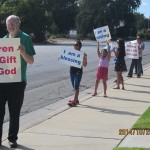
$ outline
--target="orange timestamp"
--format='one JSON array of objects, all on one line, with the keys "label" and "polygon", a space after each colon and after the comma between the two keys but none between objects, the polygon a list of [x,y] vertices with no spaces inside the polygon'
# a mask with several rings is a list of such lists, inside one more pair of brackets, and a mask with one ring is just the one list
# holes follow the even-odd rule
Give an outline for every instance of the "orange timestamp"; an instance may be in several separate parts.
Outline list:
[{"label": "orange timestamp", "polygon": [[119,135],[150,135],[150,129],[119,129]]}]

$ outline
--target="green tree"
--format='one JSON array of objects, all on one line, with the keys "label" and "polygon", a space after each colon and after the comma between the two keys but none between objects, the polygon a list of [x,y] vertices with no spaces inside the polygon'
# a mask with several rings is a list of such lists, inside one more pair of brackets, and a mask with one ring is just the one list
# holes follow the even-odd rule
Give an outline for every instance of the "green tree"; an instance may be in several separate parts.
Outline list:
[{"label": "green tree", "polygon": [[0,17],[2,26],[5,22],[6,17],[12,14],[18,15],[21,19],[22,22],[21,29],[28,33],[29,34],[34,32],[35,38],[36,36],[35,41],[38,42],[42,41],[44,38],[46,27],[47,21],[47,17],[45,13],[45,5],[44,1],[38,0],[3,0],[2,2],[1,0],[0,13]]},{"label": "green tree", "polygon": [[[53,25],[54,22],[56,26],[57,26],[59,30],[57,31],[60,33],[65,33],[69,31],[70,29],[75,28],[75,20],[78,10],[77,4],[77,0],[47,0],[47,4],[48,3],[46,10],[47,9],[49,15],[50,12],[52,19],[51,25]],[[51,33],[51,26],[49,26],[49,29]]]},{"label": "green tree", "polygon": [[128,26],[132,27],[134,25],[134,21],[133,12],[140,6],[141,2],[141,0],[93,0],[95,1],[87,0],[82,0],[80,3],[80,11],[78,15],[77,16],[76,22],[78,31],[84,34],[87,33],[92,32],[93,28],[96,28],[101,26],[108,25],[112,33],[113,33],[115,27],[117,27],[117,29],[120,25],[120,21],[124,22],[124,25],[130,27]]},{"label": "green tree", "polygon": [[134,14],[135,20],[135,25],[138,31],[141,32],[145,27],[145,21],[146,17],[145,19],[144,14],[139,13],[135,12]]}]

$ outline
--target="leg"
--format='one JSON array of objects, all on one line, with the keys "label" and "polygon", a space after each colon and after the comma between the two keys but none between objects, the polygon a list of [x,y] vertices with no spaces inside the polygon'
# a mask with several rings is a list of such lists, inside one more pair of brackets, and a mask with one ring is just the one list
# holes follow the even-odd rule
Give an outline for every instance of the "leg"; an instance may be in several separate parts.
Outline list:
[{"label": "leg", "polygon": [[7,99],[7,96],[6,98],[7,93],[6,93],[4,84],[0,84],[0,145],[2,140],[3,125],[4,118],[5,112],[5,107]]},{"label": "leg", "polygon": [[75,105],[79,103],[78,97],[79,95],[79,90],[80,82],[82,78],[82,72],[80,73],[70,73],[71,80],[73,88],[74,88],[74,100],[73,101],[69,101],[68,105],[71,106],[77,106]]},{"label": "leg", "polygon": [[120,72],[120,83],[122,84],[122,88],[124,91],[124,80],[122,74],[122,72]]},{"label": "leg", "polygon": [[141,65],[142,67],[141,62],[141,58],[140,56],[138,60],[137,58],[137,77],[141,77]]},{"label": "leg", "polygon": [[78,100],[79,93],[79,89],[76,89],[74,93],[74,102],[77,102]]},{"label": "leg", "polygon": [[106,92],[107,88],[107,82],[105,81],[103,81],[104,94],[104,98],[105,97],[107,96]]},{"label": "leg", "polygon": [[141,73],[143,76],[143,71],[142,60],[142,56],[141,58]]},{"label": "leg", "polygon": [[129,70],[128,75],[130,77],[132,77],[133,73],[133,70],[137,63],[137,60],[136,59],[132,59],[131,65]]},{"label": "leg", "polygon": [[117,85],[116,89],[120,89],[120,76],[119,71],[115,72],[117,73]]},{"label": "leg", "polygon": [[8,99],[8,105],[10,117],[9,131],[8,136],[8,140],[13,142],[17,140],[19,138],[17,137],[19,130],[19,120],[21,108],[23,103],[24,95],[24,91],[26,86],[25,82],[20,82],[18,83],[10,83],[10,91]]},{"label": "leg", "polygon": [[74,96],[74,102],[77,102],[78,100],[79,92],[79,88],[82,77],[82,73],[78,73],[75,75],[74,86],[75,91]]},{"label": "leg", "polygon": [[94,93],[92,96],[96,96],[97,95],[97,91],[100,80],[100,79],[97,78],[96,80]]},{"label": "leg", "polygon": [[135,74],[137,74],[137,63],[135,63]]}]

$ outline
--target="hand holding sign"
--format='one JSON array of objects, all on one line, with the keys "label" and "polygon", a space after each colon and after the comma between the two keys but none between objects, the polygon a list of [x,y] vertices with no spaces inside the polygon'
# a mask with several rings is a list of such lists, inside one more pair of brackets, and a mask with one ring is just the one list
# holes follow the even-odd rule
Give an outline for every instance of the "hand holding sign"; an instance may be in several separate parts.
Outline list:
[{"label": "hand holding sign", "polygon": [[110,40],[111,38],[110,32],[108,26],[103,26],[105,27],[99,27],[101,28],[94,29],[94,33],[97,41],[102,42],[104,42]]},{"label": "hand holding sign", "polygon": [[83,56],[83,52],[81,51],[70,49],[72,50],[67,49],[63,49],[65,50],[62,50],[59,58],[59,62],[60,62],[67,65],[72,66],[79,68],[83,67],[82,66]]},{"label": "hand holding sign", "polygon": [[23,45],[19,45],[18,48],[19,51],[20,49],[20,53],[21,55],[25,53],[25,47]]}]

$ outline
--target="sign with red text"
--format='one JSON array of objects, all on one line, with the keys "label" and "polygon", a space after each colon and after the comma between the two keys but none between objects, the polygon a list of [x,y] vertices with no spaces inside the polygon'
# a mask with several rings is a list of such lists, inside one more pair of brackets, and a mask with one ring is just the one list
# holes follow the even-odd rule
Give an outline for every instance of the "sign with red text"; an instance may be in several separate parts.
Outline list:
[{"label": "sign with red text", "polygon": [[17,50],[19,45],[20,45],[20,38],[0,38],[0,83],[16,82],[20,82],[21,80],[21,67],[20,52],[21,51]]},{"label": "sign with red text", "polygon": [[126,44],[126,57],[128,58],[135,59],[139,59],[139,56],[138,45],[136,41],[128,41],[130,42],[126,42],[125,46]]},{"label": "sign with red text", "polygon": [[107,41],[111,39],[110,30],[109,32],[109,27],[108,26],[105,26],[95,29],[94,30],[95,37],[97,41],[102,42],[103,42]]}]

